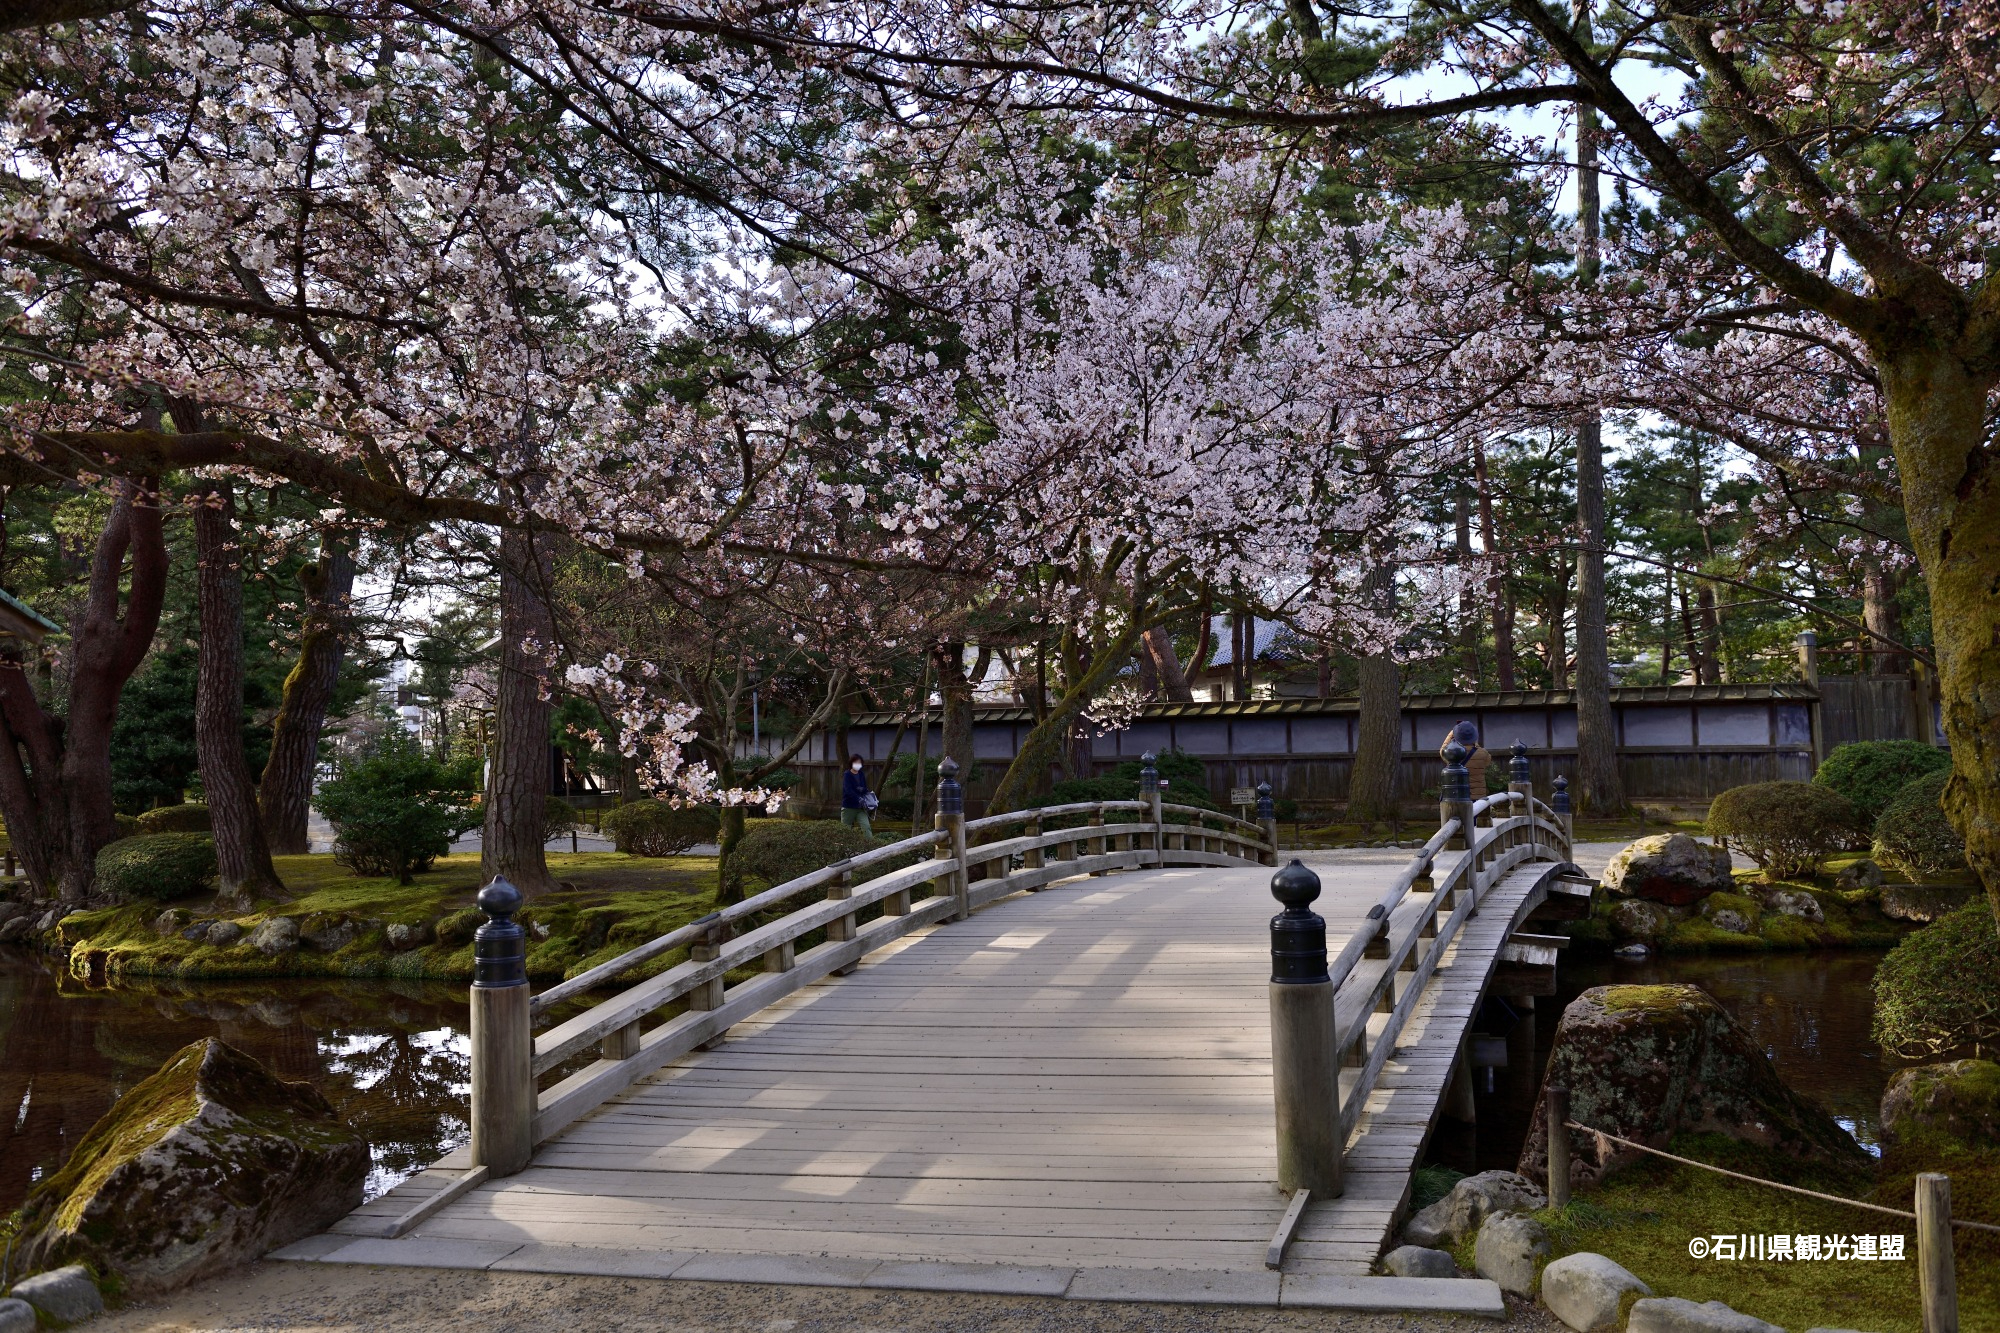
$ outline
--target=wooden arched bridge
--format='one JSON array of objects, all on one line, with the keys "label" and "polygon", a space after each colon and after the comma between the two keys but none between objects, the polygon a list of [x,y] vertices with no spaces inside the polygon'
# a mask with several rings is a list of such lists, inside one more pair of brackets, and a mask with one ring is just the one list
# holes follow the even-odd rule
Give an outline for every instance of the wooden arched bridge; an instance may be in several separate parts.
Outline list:
[{"label": "wooden arched bridge", "polygon": [[[1569,861],[1567,799],[1536,800],[1520,758],[1511,790],[1473,802],[1461,766],[1447,769],[1441,828],[1398,874],[1321,866],[1330,976],[1337,1093],[1291,1112],[1332,1124],[1345,1166],[1338,1197],[1287,1198],[1278,1188],[1271,995],[1274,821],[1252,822],[1163,801],[1155,783],[1142,800],[1071,805],[967,821],[949,772],[940,788],[938,828],[775,887],[530,998],[510,886],[488,886],[474,993],[472,1142],[279,1258],[1060,1295],[1502,1313],[1492,1283],[1369,1277],[1407,1206],[1411,1176],[1455,1076],[1464,1079],[1467,1032],[1485,991],[1530,992],[1554,965],[1556,939],[1533,933],[1538,922],[1587,913],[1591,886]],[[686,958],[559,1022],[558,1007],[683,950]]]}]

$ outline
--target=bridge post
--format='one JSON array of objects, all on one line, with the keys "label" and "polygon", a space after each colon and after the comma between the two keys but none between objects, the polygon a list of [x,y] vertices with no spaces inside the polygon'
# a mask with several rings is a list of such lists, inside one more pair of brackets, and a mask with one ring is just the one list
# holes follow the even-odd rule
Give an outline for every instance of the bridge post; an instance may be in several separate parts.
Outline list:
[{"label": "bridge post", "polygon": [[1445,760],[1440,789],[1440,825],[1457,820],[1460,827],[1446,845],[1454,850],[1468,850],[1473,846],[1474,830],[1470,776],[1465,764],[1468,752],[1455,741],[1446,747],[1444,754]]},{"label": "bridge post", "polygon": [[1554,790],[1552,794],[1551,807],[1562,829],[1565,844],[1573,844],[1573,817],[1568,789],[1568,778],[1559,775],[1553,779]]},{"label": "bridge post", "polygon": [[[1023,868],[1031,870],[1044,868],[1045,864],[1045,849],[1038,846],[1029,849],[1023,853]],[[1039,839],[1044,831],[1043,821],[1038,813],[1026,821],[1023,831],[1028,838]],[[1029,888],[1028,892],[1039,892],[1044,885],[1036,885]]]},{"label": "bridge post", "polygon": [[1319,877],[1295,858],[1272,877],[1271,891],[1285,908],[1270,921],[1272,958],[1270,993],[1279,1188],[1287,1193],[1305,1188],[1316,1197],[1337,1196],[1343,1189],[1338,1080],[1334,1046],[1334,988],[1328,969],[1325,921],[1309,909],[1322,890]]},{"label": "bridge post", "polygon": [[958,781],[959,765],[948,755],[940,761],[934,827],[948,835],[939,851],[940,856],[957,857],[958,867],[951,875],[948,889],[956,902],[950,920],[961,921],[970,917],[969,888],[969,872],[966,863],[967,850],[964,828],[964,801],[962,785]]},{"label": "bridge post", "polygon": [[[1531,772],[1525,743],[1517,740],[1513,743],[1509,777],[1509,791],[1518,798],[1513,808],[1513,813],[1533,817]],[[1517,844],[1534,844],[1537,840],[1535,826],[1531,822],[1513,842]]]},{"label": "bridge post", "polygon": [[471,1090],[470,1095],[471,1153],[474,1165],[483,1165],[495,1177],[514,1174],[526,1167],[531,1155],[536,1092],[532,1068],[532,1032],[525,961],[525,931],[512,918],[522,905],[523,894],[502,876],[480,889],[475,902],[488,919],[473,936],[474,972],[470,1000]]},{"label": "bridge post", "polygon": [[1264,864],[1276,867],[1279,851],[1278,830],[1271,784],[1265,781],[1256,788],[1257,793],[1256,812],[1266,845]]},{"label": "bridge post", "polygon": [[1148,803],[1147,818],[1152,827],[1151,846],[1154,866],[1165,866],[1165,840],[1159,779],[1155,754],[1149,751],[1142,754],[1139,784],[1141,798]]},{"label": "bridge post", "polygon": [[[1109,851],[1109,840],[1102,836],[1094,836],[1083,843],[1080,850],[1080,855],[1101,856]],[[1094,803],[1087,822],[1090,827],[1100,828],[1104,826],[1104,814],[1102,803]],[[1090,877],[1100,877],[1108,873],[1102,869],[1094,869],[1089,872]]]}]

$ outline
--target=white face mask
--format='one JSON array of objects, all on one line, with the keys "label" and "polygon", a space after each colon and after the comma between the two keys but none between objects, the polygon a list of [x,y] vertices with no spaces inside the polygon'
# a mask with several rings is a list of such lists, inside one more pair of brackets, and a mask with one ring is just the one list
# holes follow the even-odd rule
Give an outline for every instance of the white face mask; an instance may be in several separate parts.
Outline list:
[{"label": "white face mask", "polygon": [[859,773],[863,770],[863,765],[857,762],[850,765],[852,772]]}]

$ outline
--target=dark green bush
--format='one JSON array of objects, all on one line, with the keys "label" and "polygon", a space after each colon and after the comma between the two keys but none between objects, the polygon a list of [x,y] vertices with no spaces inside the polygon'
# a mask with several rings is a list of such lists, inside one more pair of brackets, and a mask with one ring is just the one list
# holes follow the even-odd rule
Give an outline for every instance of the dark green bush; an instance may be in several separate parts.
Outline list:
[{"label": "dark green bush", "polygon": [[1991,904],[1981,896],[1910,935],[1886,955],[1874,976],[1874,1039],[1904,1059],[1934,1060],[1964,1045],[2000,1041],[2000,941]]},{"label": "dark green bush", "polygon": [[1733,788],[1721,794],[1711,803],[1706,832],[1741,849],[1762,868],[1768,878],[1788,878],[1813,875],[1821,860],[1860,841],[1866,827],[1851,801],[1830,788],[1802,782],[1772,782]]},{"label": "dark green bush", "polygon": [[1906,784],[1882,811],[1874,830],[1874,853],[1877,859],[1915,879],[1966,874],[1965,844],[1942,810],[1941,797],[1951,772],[1944,770],[1923,775]]},{"label": "dark green bush", "polygon": [[612,838],[618,851],[637,856],[662,857],[682,854],[695,845],[715,840],[721,825],[716,811],[703,807],[676,808],[662,801],[634,801],[605,813],[599,831]]},{"label": "dark green bush", "polygon": [[123,898],[142,897],[166,901],[194,895],[211,886],[217,871],[217,859],[213,839],[209,834],[197,832],[171,832],[124,838],[103,847],[95,862],[97,891]]},{"label": "dark green bush", "polygon": [[471,799],[476,772],[471,762],[442,763],[430,757],[409,735],[395,730],[382,738],[375,748],[322,786],[313,803],[336,829],[335,860],[358,875],[392,876],[406,885],[448,851],[452,840],[481,821]]},{"label": "dark green bush", "polygon": [[1813,777],[1813,783],[1828,787],[1848,798],[1871,826],[1900,791],[1913,779],[1935,772],[1948,772],[1951,766],[1950,753],[1928,744],[1908,739],[1900,740],[1854,742],[1838,746],[1822,763]]},{"label": "dark green bush", "polygon": [[550,795],[545,797],[544,807],[543,838],[544,843],[570,835],[583,825],[583,818],[576,808],[562,798]]},{"label": "dark green bush", "polygon": [[138,834],[145,835],[167,833],[212,833],[212,818],[208,806],[198,803],[182,803],[149,809],[136,817],[135,823]]},{"label": "dark green bush", "polygon": [[141,831],[137,818],[123,813],[114,813],[114,819],[117,839],[131,838],[139,835]]},{"label": "dark green bush", "polygon": [[833,820],[798,820],[769,819],[754,822],[736,847],[734,872],[763,881],[769,888],[874,848],[877,844],[858,829]]},{"label": "dark green bush", "polygon": [[[1156,754],[1156,767],[1160,778],[1168,783],[1162,798],[1171,803],[1187,804],[1209,809],[1218,808],[1208,787],[1206,766],[1199,758],[1177,749],[1170,749]],[[1112,770],[1113,775],[1131,780],[1136,785],[1142,766],[1138,760],[1126,760]]]}]

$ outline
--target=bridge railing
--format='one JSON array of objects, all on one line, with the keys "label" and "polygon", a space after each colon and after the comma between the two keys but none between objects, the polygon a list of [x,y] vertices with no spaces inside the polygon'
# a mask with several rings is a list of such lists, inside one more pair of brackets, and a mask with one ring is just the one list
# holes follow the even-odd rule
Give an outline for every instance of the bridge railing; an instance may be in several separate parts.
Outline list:
[{"label": "bridge railing", "polygon": [[[1398,874],[1335,958],[1325,956],[1325,923],[1307,909],[1320,889],[1318,878],[1296,860],[1273,878],[1273,892],[1287,907],[1273,922],[1272,998],[1274,1077],[1278,1106],[1280,1188],[1323,1197],[1341,1192],[1345,1147],[1377,1082],[1442,959],[1491,890],[1518,866],[1530,862],[1568,862],[1572,835],[1565,778],[1558,778],[1553,807],[1533,798],[1524,746],[1516,744],[1510,790],[1473,801],[1461,747],[1449,746],[1441,799],[1441,826]],[[1440,873],[1439,856],[1454,847],[1465,852]]]},{"label": "bridge railing", "polygon": [[[534,1148],[644,1077],[692,1050],[718,1045],[731,1027],[816,979],[851,973],[863,957],[922,926],[960,919],[995,899],[1079,876],[1166,866],[1276,864],[1277,831],[1268,784],[1259,789],[1259,821],[1163,801],[1151,755],[1140,773],[1141,800],[1074,803],[965,820],[956,763],[941,762],[934,828],[798,877],[671,931],[531,997],[525,970],[525,937],[513,918],[522,895],[503,879],[482,888],[477,902],[489,921],[476,932],[472,1019],[471,1158],[483,1177],[509,1175],[525,1166]],[[538,1034],[534,1030],[556,1004],[596,990],[685,948],[686,958]],[[596,1048],[596,1059],[544,1090],[542,1077]]]}]

